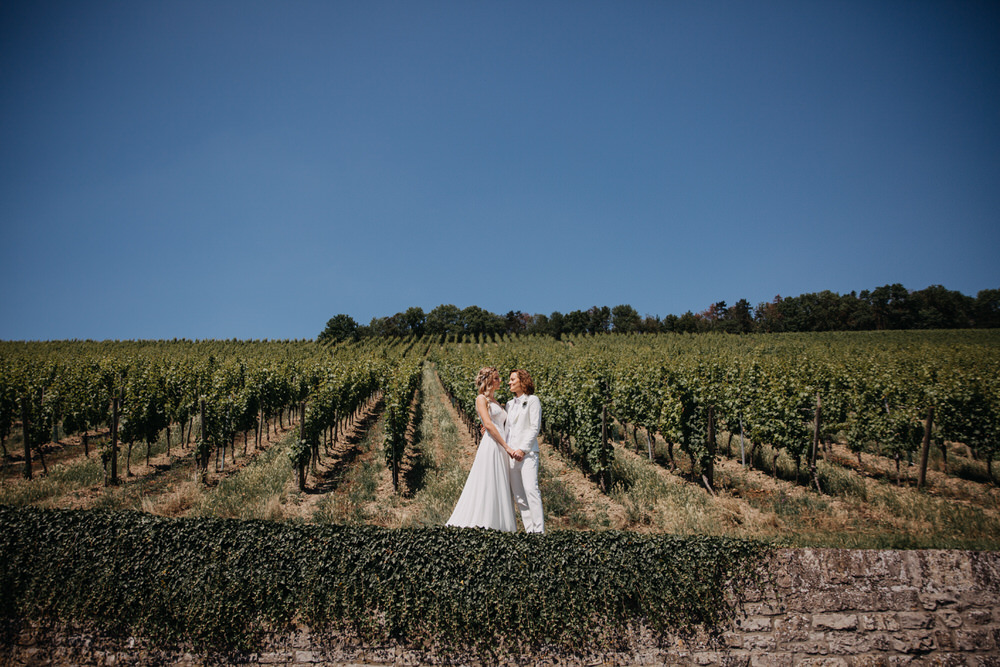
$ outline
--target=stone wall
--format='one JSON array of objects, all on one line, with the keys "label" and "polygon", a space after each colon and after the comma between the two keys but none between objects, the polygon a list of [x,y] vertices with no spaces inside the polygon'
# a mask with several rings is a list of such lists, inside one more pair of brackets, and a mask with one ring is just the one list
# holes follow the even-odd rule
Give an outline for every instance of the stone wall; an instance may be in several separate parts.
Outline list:
[{"label": "stone wall", "polygon": [[[577,656],[543,654],[520,656],[511,662],[571,665],[621,664],[770,665],[782,666],[805,665],[839,666],[872,665],[1000,665],[1000,552],[918,551],[873,551],[814,549],[779,549],[770,566],[774,584],[750,601],[736,625],[714,640],[707,637],[671,638],[661,643],[648,636],[634,638],[629,649]],[[376,664],[409,665],[441,661],[441,657],[391,646],[360,646],[336,637],[312,635],[306,629],[273,639],[259,653],[241,656],[202,656],[175,649],[153,648],[134,638],[122,641],[72,629],[33,627],[20,630],[0,655],[2,664],[92,664],[96,665],[238,663],[277,665]]]},{"label": "stone wall", "polygon": [[693,650],[689,657],[698,664],[800,665],[892,665],[915,664],[956,665],[1000,665],[1000,552],[918,551],[861,551],[857,550],[791,549],[777,552],[772,565],[775,589],[747,605],[746,614],[732,631],[723,635],[724,647],[715,651]]}]

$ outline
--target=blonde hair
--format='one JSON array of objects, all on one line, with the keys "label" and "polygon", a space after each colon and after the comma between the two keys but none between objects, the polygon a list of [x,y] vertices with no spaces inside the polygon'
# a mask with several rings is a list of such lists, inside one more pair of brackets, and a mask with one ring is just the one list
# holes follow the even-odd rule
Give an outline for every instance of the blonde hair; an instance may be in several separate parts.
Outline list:
[{"label": "blonde hair", "polygon": [[499,381],[499,371],[494,367],[483,367],[478,374],[475,383],[478,394],[485,394],[493,385],[495,381]]}]

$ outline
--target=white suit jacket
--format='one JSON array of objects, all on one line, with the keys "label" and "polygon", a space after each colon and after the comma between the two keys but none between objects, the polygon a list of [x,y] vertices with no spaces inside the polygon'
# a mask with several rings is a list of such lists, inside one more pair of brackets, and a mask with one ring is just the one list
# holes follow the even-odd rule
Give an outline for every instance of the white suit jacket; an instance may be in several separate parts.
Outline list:
[{"label": "white suit jacket", "polygon": [[506,427],[506,436],[507,444],[513,449],[519,449],[525,452],[540,452],[537,438],[541,423],[541,407],[539,398],[534,395],[523,395],[507,402],[506,407],[507,414]]}]

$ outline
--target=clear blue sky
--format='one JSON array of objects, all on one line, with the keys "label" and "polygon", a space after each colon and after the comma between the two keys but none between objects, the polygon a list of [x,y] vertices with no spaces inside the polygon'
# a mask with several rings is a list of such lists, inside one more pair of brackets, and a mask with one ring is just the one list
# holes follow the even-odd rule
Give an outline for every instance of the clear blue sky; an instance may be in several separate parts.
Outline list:
[{"label": "clear blue sky", "polygon": [[969,294],[1000,286],[1000,6],[997,2],[837,1],[481,2],[1,1],[0,18],[0,339],[121,338],[313,338],[337,312],[364,322],[414,306],[429,310],[441,303],[537,313],[630,303],[642,314],[696,313],[716,301],[761,300],[828,289],[842,293],[898,282],[914,290],[937,284]]}]

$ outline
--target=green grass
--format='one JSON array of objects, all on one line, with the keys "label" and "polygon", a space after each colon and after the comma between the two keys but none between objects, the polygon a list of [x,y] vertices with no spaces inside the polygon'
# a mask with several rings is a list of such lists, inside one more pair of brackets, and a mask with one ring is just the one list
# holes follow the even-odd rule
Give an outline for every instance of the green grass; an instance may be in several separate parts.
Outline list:
[{"label": "green grass", "polygon": [[[0,504],[15,505],[35,504],[57,507],[64,496],[80,489],[102,485],[104,481],[104,471],[101,461],[101,447],[91,446],[90,456],[48,466],[48,474],[43,473],[38,458],[34,460],[34,474],[32,480],[6,479],[0,487]],[[120,444],[118,458],[119,478],[127,487],[134,478],[128,475],[126,464],[127,444]],[[151,457],[165,453],[167,449],[165,429],[148,450]],[[133,445],[131,459],[132,463],[145,462],[147,445],[143,440]],[[105,508],[115,508],[119,503],[112,498],[125,497],[120,488],[117,493],[111,488],[104,494],[110,497],[99,501]],[[177,435],[179,430],[176,426],[172,429],[171,454],[183,456],[191,451],[177,444]]]},{"label": "green grass", "polygon": [[280,514],[276,507],[287,500],[286,488],[295,468],[288,454],[290,446],[298,437],[298,431],[293,429],[283,438],[258,456],[237,474],[225,478],[214,488],[204,494],[191,513],[195,516],[214,516],[244,519],[260,519],[277,518]]},{"label": "green grass", "polygon": [[703,488],[673,475],[665,475],[643,456],[628,456],[618,447],[611,470],[612,484],[610,496],[625,508],[629,524],[636,527],[647,527],[656,531],[687,535],[720,535],[739,522],[730,508],[724,507]]},{"label": "green grass", "polygon": [[92,455],[91,457],[71,464],[60,464],[50,467],[47,475],[37,474],[30,480],[9,480],[0,485],[0,504],[16,506],[35,504],[44,504],[47,500],[58,499],[77,489],[98,485],[103,482],[103,470],[99,456]]},{"label": "green grass", "polygon": [[[418,426],[424,467],[423,485],[414,492],[413,503],[417,510],[408,521],[411,526],[428,526],[443,525],[450,516],[460,495],[468,473],[460,464],[462,441],[458,428],[450,416],[445,395],[431,365],[426,364],[423,371],[421,392],[424,399],[421,420]],[[436,449],[441,451],[440,457],[435,455]]]},{"label": "green grass", "polygon": [[362,452],[348,469],[343,472],[343,478],[337,486],[336,491],[326,494],[318,504],[311,518],[312,522],[362,525],[368,523],[370,519],[365,509],[365,505],[376,499],[376,493],[379,483],[379,478],[385,465],[380,444],[382,439],[381,418],[368,431],[359,445]]}]

